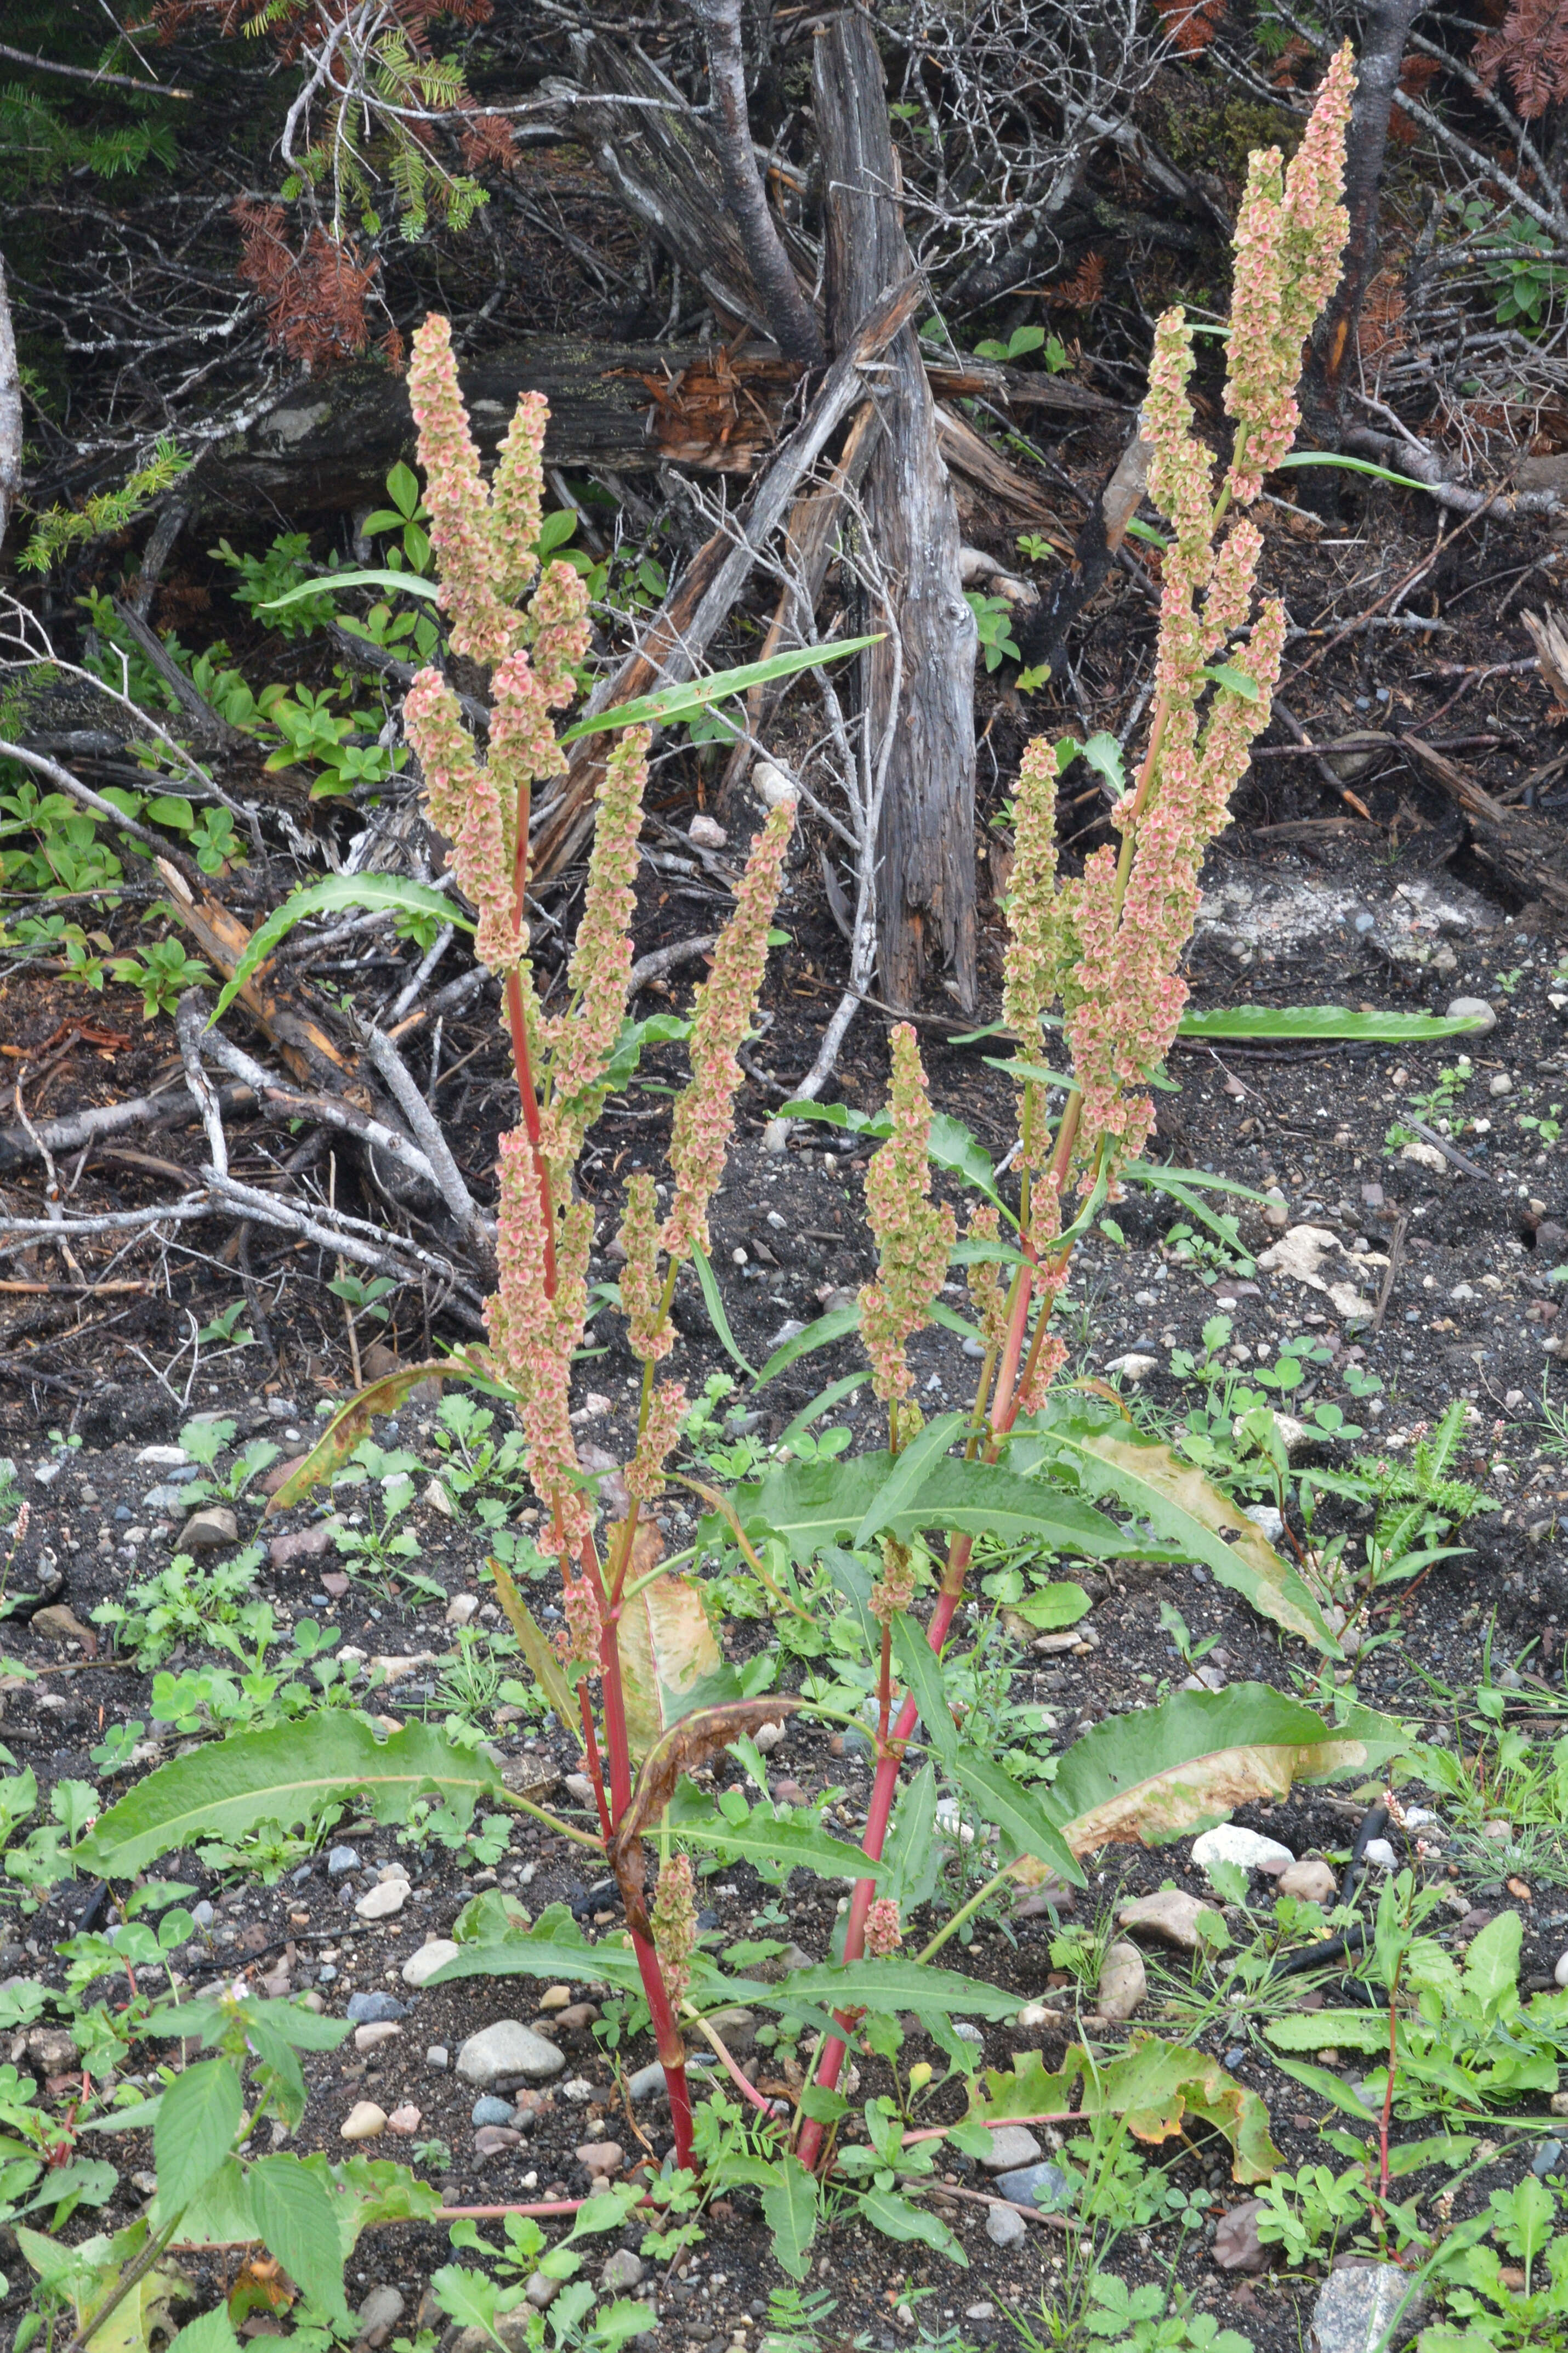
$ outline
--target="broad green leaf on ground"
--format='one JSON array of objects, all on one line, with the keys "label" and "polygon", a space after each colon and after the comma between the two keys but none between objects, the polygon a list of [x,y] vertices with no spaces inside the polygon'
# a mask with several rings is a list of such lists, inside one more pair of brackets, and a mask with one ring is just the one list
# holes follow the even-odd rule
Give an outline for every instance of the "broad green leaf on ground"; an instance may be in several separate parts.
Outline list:
[{"label": "broad green leaf on ground", "polygon": [[[1027,1543],[1095,1558],[1176,1557],[1168,1546],[1152,1546],[1140,1537],[1123,1535],[1114,1524],[1078,1497],[1061,1494],[1041,1479],[1024,1478],[997,1466],[946,1457],[931,1464],[917,1493],[881,1524],[904,1541],[926,1529],[994,1535],[1001,1543]],[[897,1472],[895,1460],[884,1452],[841,1461],[784,1464],[734,1493],[735,1508],[746,1532],[778,1535],[799,1564],[808,1564],[826,1546],[846,1544],[871,1510],[881,1487]]]},{"label": "broad green leaf on ground", "polygon": [[869,2009],[885,2014],[903,2010],[999,2019],[1012,2015],[1019,2006],[1017,1994],[955,1972],[922,1964],[911,1957],[897,1956],[880,1959],[864,1959],[847,1965],[826,1963],[796,1971],[774,1986],[746,1989],[746,2002],[796,2010],[806,2002],[826,2010]]},{"label": "broad green leaf on ground", "polygon": [[457,1747],[432,1725],[414,1722],[384,1740],[357,1715],[333,1709],[307,1720],[211,1744],[156,1768],[106,1812],[72,1853],[78,1867],[107,1879],[131,1878],[158,1858],[211,1836],[231,1844],[266,1820],[286,1829],[314,1820],[322,1808],[359,1791],[378,1823],[404,1821],[416,1797],[435,1795],[465,1824],[481,1799],[505,1800],[500,1767],[483,1753]]},{"label": "broad green leaf on ground", "polygon": [[770,2165],[768,2180],[763,2185],[763,2213],[772,2234],[773,2257],[791,2277],[801,2282],[809,2275],[810,2252],[817,2224],[820,2205],[816,2182],[806,2167],[795,2154],[786,2154]]},{"label": "broad green leaf on ground", "polygon": [[1258,1006],[1185,1012],[1182,1018],[1177,1034],[1184,1038],[1233,1042],[1340,1039],[1396,1043],[1432,1041],[1474,1030],[1480,1017],[1356,1011],[1331,1005],[1272,1008]]},{"label": "broad green leaf on ground", "polygon": [[[706,1614],[700,1586],[674,1574],[653,1578],[622,1604],[619,1647],[628,1738],[635,1757],[645,1757],[662,1735],[689,1712],[696,1687],[724,1665]],[[641,1575],[635,1549],[631,1575]]]},{"label": "broad green leaf on ground", "polygon": [[396,1413],[414,1389],[426,1381],[464,1380],[483,1373],[483,1366],[460,1349],[449,1357],[405,1366],[363,1388],[337,1410],[307,1456],[267,1504],[263,1519],[296,1507],[313,1488],[329,1479],[346,1463],[363,1440],[371,1436],[375,1419]]},{"label": "broad green leaf on ground", "polygon": [[258,2233],[251,2201],[248,2176],[237,2158],[230,2158],[183,2211],[169,2206],[160,2189],[148,2211],[149,2224],[155,2232],[177,2221],[177,2244],[180,2248],[238,2245],[256,2239]]},{"label": "broad green leaf on ground", "polygon": [[1082,1587],[1072,1581],[1057,1582],[1024,1596],[1016,1605],[1011,1605],[1011,1612],[1036,1630],[1058,1630],[1077,1623],[1092,1607],[1091,1598]]},{"label": "broad green leaf on ground", "polygon": [[984,2121],[1123,2116],[1133,2137],[1150,2145],[1189,2135],[1194,2118],[1220,2132],[1233,2149],[1232,2179],[1242,2184],[1267,2179],[1284,2160],[1270,2139],[1268,2112],[1260,2097],[1236,2080],[1217,2061],[1188,2048],[1135,2032],[1131,2049],[1112,2060],[1080,2044],[1068,2046],[1060,2073],[1048,2072],[1039,2052],[1026,2053],[1010,2071],[989,2070],[971,2088],[971,2113]]},{"label": "broad green leaf on ground", "polygon": [[1314,1598],[1298,1572],[1278,1554],[1256,1524],[1196,1467],[1162,1441],[1146,1437],[1123,1419],[1066,1413],[1048,1423],[1047,1439],[1076,1462],[1087,1489],[1099,1497],[1112,1493],[1186,1556],[1209,1567],[1216,1581],[1241,1595],[1258,1611],[1333,1659],[1343,1655]]},{"label": "broad green leaf on ground", "polygon": [[372,873],[353,875],[334,875],[294,892],[255,931],[217,999],[209,1027],[216,1021],[288,934],[301,921],[350,908],[368,910],[393,909],[428,917],[469,932],[475,926],[450,893],[395,875]]},{"label": "broad green leaf on ground", "polygon": [[879,634],[787,650],[763,659],[663,689],[647,696],[606,707],[603,712],[580,719],[560,734],[559,741],[563,746],[587,735],[637,725],[660,725],[749,691],[753,687],[845,659],[880,641]]},{"label": "broad green leaf on ground", "polygon": [[1325,2009],[1320,2011],[1294,2014],[1268,2022],[1265,2031],[1271,2043],[1279,2050],[1293,2052],[1347,2050],[1386,2057],[1390,2040],[1387,2013],[1365,2010],[1343,2010]]},{"label": "broad green leaf on ground", "polygon": [[226,2059],[215,2059],[187,2066],[165,2090],[160,2102],[153,2134],[154,2160],[160,2191],[172,2208],[184,2206],[214,2178],[230,2154],[244,2109],[237,2071]]},{"label": "broad green leaf on ground", "polygon": [[578,1737],[581,1715],[552,1646],[522,1600],[513,1579],[503,1563],[492,1556],[487,1564],[494,1577],[501,1607],[537,1683],[563,1730],[571,1737]]},{"label": "broad green leaf on ground", "polygon": [[1019,1785],[1001,1763],[970,1746],[960,1746],[947,1761],[951,1774],[985,1821],[994,1824],[1012,1841],[1019,1855],[1079,1886],[1086,1880],[1075,1859],[1074,1851],[1042,1799]]},{"label": "broad green leaf on ground", "polygon": [[238,2340],[226,2307],[220,2304],[186,2325],[171,2341],[166,2353],[239,2353]]},{"label": "broad green leaf on ground", "polygon": [[883,2235],[898,2242],[925,2244],[956,2264],[968,2268],[968,2258],[960,2242],[940,2219],[900,2193],[874,2186],[860,2192],[857,2200],[861,2214]]},{"label": "broad green leaf on ground", "polygon": [[1158,1845],[1223,1820],[1239,1806],[1287,1794],[1294,1780],[1319,1781],[1342,1771],[1373,1768],[1400,1749],[1401,1726],[1359,1707],[1340,1728],[1330,1727],[1317,1714],[1261,1683],[1231,1685],[1219,1692],[1179,1692],[1156,1707],[1109,1717],[1072,1744],[1060,1758],[1051,1790],[1051,1808],[1074,1854],[1084,1856],[1110,1842]]},{"label": "broad green leaf on ground", "polygon": [[338,2320],[347,2320],[343,2284],[343,2252],[331,2191],[319,2173],[292,2154],[276,2154],[256,2160],[248,2169],[248,2189],[257,2228],[269,2253],[276,2256],[309,2299]]}]

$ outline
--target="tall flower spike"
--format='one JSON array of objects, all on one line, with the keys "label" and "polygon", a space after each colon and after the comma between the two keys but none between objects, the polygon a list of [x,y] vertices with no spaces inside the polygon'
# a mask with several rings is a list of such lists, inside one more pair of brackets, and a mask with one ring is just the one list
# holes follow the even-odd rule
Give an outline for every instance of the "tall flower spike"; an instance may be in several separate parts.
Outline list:
[{"label": "tall flower spike", "polygon": [[479,763],[454,695],[437,671],[426,667],[416,675],[404,701],[404,727],[420,759],[431,821],[453,841],[453,868],[458,885],[479,912],[476,953],[494,971],[503,974],[515,966],[521,954],[513,920],[512,811],[490,771]]},{"label": "tall flower spike", "polygon": [[736,907],[717,944],[710,976],[697,991],[689,1052],[692,1076],[674,1106],[669,1158],[677,1181],[676,1196],[661,1240],[671,1260],[685,1261],[696,1247],[708,1248],[707,1208],[721,1179],[732,1117],[733,1097],[743,1075],[736,1057],[753,1012],[765,965],[767,936],[778,894],[784,854],[795,812],[793,801],[774,807],[754,842],[736,898]]},{"label": "tall flower spike", "polygon": [[581,1336],[586,1306],[585,1268],[593,1221],[590,1205],[577,1202],[556,1219],[554,1296],[546,1292],[544,1246],[537,1175],[527,1137],[521,1127],[501,1137],[499,1161],[498,1286],[485,1307],[486,1324],[498,1369],[519,1400],[532,1483],[550,1516],[540,1540],[541,1549],[568,1559],[578,1552],[592,1529],[591,1515],[579,1485],[582,1473],[569,1419],[571,1358]]},{"label": "tall flower spike", "polygon": [[542,519],[543,449],[549,406],[542,393],[528,390],[521,397],[500,449],[491,490],[492,543],[503,591],[515,597],[524,592],[539,565],[536,546]]},{"label": "tall flower spike", "polygon": [[597,815],[585,897],[568,973],[573,1003],[554,1029],[545,1152],[552,1162],[572,1163],[607,1090],[605,1073],[625,1018],[633,952],[630,935],[650,731],[641,728],[626,731],[609,756],[597,793]]},{"label": "tall flower spike", "polygon": [[874,1391],[890,1408],[909,1395],[913,1381],[904,1356],[906,1342],[929,1321],[931,1305],[944,1280],[956,1237],[952,1208],[932,1201],[928,1152],[931,1108],[914,1029],[901,1023],[891,1032],[892,1067],[889,1098],[891,1134],[875,1155],[865,1181],[868,1215],[879,1243],[879,1273],[859,1293],[862,1335],[872,1364]]},{"label": "tall flower spike", "polygon": [[678,1441],[688,1402],[683,1385],[660,1382],[650,1398],[647,1421],[633,1461],[626,1473],[626,1491],[634,1503],[644,1505],[657,1499],[663,1491],[663,1469]]},{"label": "tall flower spike", "polygon": [[1059,995],[1064,949],[1061,903],[1058,895],[1056,832],[1058,773],[1054,745],[1045,737],[1031,740],[1023,755],[1016,795],[1015,855],[1007,900],[1008,943],[1005,953],[1003,1020],[1029,1053],[1039,1042],[1039,1018]]},{"label": "tall flower spike", "polygon": [[521,632],[521,617],[505,604],[497,586],[498,562],[491,524],[490,501],[459,388],[447,320],[433,312],[416,332],[407,379],[411,404],[418,429],[419,458],[426,475],[426,501],[431,515],[431,540],[440,559],[440,601],[451,618],[454,649],[487,667],[500,662]]},{"label": "tall flower spike", "polygon": [[[1006,1286],[1002,1282],[1000,1262],[983,1261],[971,1264],[966,1270],[966,1288],[980,1322],[982,1341],[987,1349],[1000,1346],[1005,1339],[1007,1319]],[[971,1208],[965,1238],[971,1241],[994,1242],[999,1237],[999,1212],[992,1204],[978,1204]]]},{"label": "tall flower spike", "polygon": [[1300,148],[1287,171],[1276,148],[1253,152],[1235,235],[1235,263],[1225,407],[1238,427],[1228,482],[1236,502],[1246,505],[1259,495],[1263,479],[1289,450],[1300,418],[1296,396],[1304,339],[1339,278],[1349,218],[1342,203],[1345,136],[1354,84],[1352,54],[1347,43],[1331,61],[1324,75]]},{"label": "tall flower spike", "polygon": [[626,1210],[617,1240],[625,1254],[619,1285],[621,1308],[627,1321],[627,1344],[643,1362],[658,1361],[669,1353],[675,1339],[668,1319],[659,1316],[663,1288],[658,1270],[659,1234],[654,1178],[646,1172],[634,1175],[627,1181]]}]

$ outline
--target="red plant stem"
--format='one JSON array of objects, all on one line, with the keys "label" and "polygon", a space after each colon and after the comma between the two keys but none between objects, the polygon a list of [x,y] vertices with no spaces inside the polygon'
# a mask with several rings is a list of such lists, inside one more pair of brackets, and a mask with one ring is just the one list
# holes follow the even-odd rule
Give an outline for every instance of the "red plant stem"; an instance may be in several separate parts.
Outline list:
[{"label": "red plant stem", "polygon": [[584,1749],[588,1771],[595,1791],[600,1820],[602,1833],[607,1852],[613,1834],[613,1829],[604,1785],[602,1767],[594,1722],[587,1681],[584,1676],[576,1685],[583,1723]]},{"label": "red plant stem", "polygon": [[890,1660],[891,1621],[890,1617],[884,1620],[882,1627],[879,1689],[879,1731],[878,1752],[880,1758],[888,1745],[891,1697],[891,1663]]}]

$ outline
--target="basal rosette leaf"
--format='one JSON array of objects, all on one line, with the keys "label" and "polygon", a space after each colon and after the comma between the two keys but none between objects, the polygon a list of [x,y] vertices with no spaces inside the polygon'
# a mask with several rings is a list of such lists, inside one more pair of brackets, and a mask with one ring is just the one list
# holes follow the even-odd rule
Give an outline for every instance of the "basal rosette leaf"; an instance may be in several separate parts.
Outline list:
[{"label": "basal rosette leaf", "polygon": [[1262,2100],[1205,2054],[1152,2036],[1135,2034],[1130,2051],[1110,2060],[1079,2043],[1068,2046],[1061,2071],[1047,2071],[1039,2053],[1027,2053],[1009,2071],[988,2070],[971,2091],[971,2115],[986,2124],[1026,2118],[1063,2122],[1099,2116],[1123,2116],[1133,2137],[1152,2146],[1190,2133],[1193,2119],[1221,2132],[1233,2149],[1232,2179],[1244,2183],[1266,2179],[1284,2160],[1270,2138],[1268,2113]]}]

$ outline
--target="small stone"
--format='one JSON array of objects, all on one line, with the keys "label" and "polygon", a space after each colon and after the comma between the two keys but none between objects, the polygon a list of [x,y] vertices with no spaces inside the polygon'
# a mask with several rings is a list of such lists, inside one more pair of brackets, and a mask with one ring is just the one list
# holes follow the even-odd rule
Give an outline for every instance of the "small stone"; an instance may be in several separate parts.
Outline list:
[{"label": "small stone", "polygon": [[521,2146],[522,2136],[510,2127],[488,2123],[477,2131],[474,2137],[475,2151],[481,2157],[501,2155]]},{"label": "small stone", "polygon": [[1512,1092],[1513,1082],[1509,1073],[1500,1071],[1494,1074],[1490,1080],[1489,1091],[1493,1098],[1503,1098]]},{"label": "small stone", "polygon": [[186,1524],[175,1546],[176,1552],[198,1553],[216,1550],[238,1542],[238,1525],[234,1510],[226,1505],[205,1506],[194,1514]]},{"label": "small stone", "polygon": [[492,2094],[485,2094],[476,2101],[471,2111],[470,2121],[474,2126],[512,2126],[512,2103]]},{"label": "small stone", "polygon": [[1151,1933],[1185,1951],[1196,1951],[1201,1941],[1197,1925],[1200,1914],[1214,1908],[1185,1891],[1168,1889],[1133,1900],[1122,1905],[1117,1916],[1121,1926]]},{"label": "small stone", "polygon": [[445,1624],[460,1627],[468,1624],[478,1612],[480,1606],[479,1596],[470,1593],[463,1593],[451,1597],[445,1614]]},{"label": "small stone", "polygon": [[798,797],[797,788],[777,765],[768,760],[758,760],[751,772],[750,783],[752,792],[760,802],[770,809],[786,802],[795,802]]},{"label": "small stone", "polygon": [[1495,1818],[1483,1822],[1481,1834],[1487,1841],[1500,1844],[1509,1844],[1512,1840],[1514,1834],[1512,1823],[1503,1818]]},{"label": "small stone", "polygon": [[755,2014],[749,2010],[735,2005],[709,2014],[709,2023],[733,2055],[744,2056],[754,2049],[757,2023]]},{"label": "small stone", "polygon": [[1260,2200],[1249,2199],[1228,2210],[1217,2226],[1212,2250],[1215,2263],[1221,2270],[1258,2274],[1268,2268],[1268,2254],[1260,2239],[1258,2225],[1263,2209]]},{"label": "small stone", "polygon": [[785,1737],[786,1726],[782,1719],[765,1722],[758,1726],[752,1736],[753,1742],[761,1754],[769,1756]]},{"label": "small stone", "polygon": [[456,2073],[478,2090],[490,2090],[521,2082],[542,2082],[562,2072],[566,2062],[556,2046],[517,2020],[501,2020],[468,2037],[458,2052]]},{"label": "small stone", "polygon": [[1543,2141],[1532,2160],[1531,2171],[1542,2179],[1553,2172],[1561,2162],[1563,2155],[1563,2142],[1555,2137]]},{"label": "small stone", "polygon": [[551,2012],[564,2010],[571,2006],[573,1996],[571,1988],[563,1985],[557,1985],[546,1989],[540,1998],[540,2007],[542,2011]]},{"label": "small stone", "polygon": [[1248,1872],[1258,1870],[1276,1877],[1289,1868],[1295,1859],[1289,1849],[1277,1841],[1231,1822],[1212,1829],[1195,1839],[1191,1854],[1194,1863],[1212,1878],[1211,1864],[1233,1863]]},{"label": "small stone", "polygon": [[1004,2249],[1014,2245],[1026,2236],[1027,2227],[1023,2217],[1005,2205],[993,2205],[987,2211],[985,2229],[987,2237],[994,2246]]},{"label": "small stone", "polygon": [[1160,1369],[1160,1360],[1153,1356],[1129,1351],[1110,1361],[1106,1366],[1107,1373],[1119,1374],[1135,1385],[1141,1383]]},{"label": "small stone", "polygon": [[1395,2353],[1415,2335],[1426,2302],[1425,2293],[1407,2273],[1392,2264],[1373,2264],[1367,2267],[1332,2271],[1319,2294],[1310,2324],[1317,2353]]},{"label": "small stone", "polygon": [[214,1907],[208,1899],[201,1898],[192,1908],[191,1915],[194,1923],[198,1929],[208,1930],[213,1926],[215,1918]]},{"label": "small stone", "polygon": [[1398,1859],[1390,1841],[1375,1837],[1368,1841],[1363,1850],[1363,1860],[1372,1867],[1384,1871],[1394,1871],[1398,1866]]},{"label": "small stone", "polygon": [[1553,1971],[1554,1981],[1561,1988],[1568,1988],[1568,1951],[1564,1951],[1556,1961]]},{"label": "small stone", "polygon": [[1568,2116],[1568,2092],[1558,2092],[1551,2094],[1549,2105],[1551,2113],[1555,2116]]},{"label": "small stone", "polygon": [[327,1866],[329,1877],[336,1877],[361,1869],[361,1859],[356,1850],[345,1845],[332,1847],[329,1854]]},{"label": "small stone", "polygon": [[379,2048],[388,2042],[400,2036],[402,2030],[397,2023],[389,2020],[377,2020],[360,2025],[356,2030],[353,2040],[356,2051],[368,2052]]},{"label": "small stone", "polygon": [[1031,2165],[1042,2158],[1044,2152],[1033,2134],[1022,2125],[1005,2125],[989,2133],[990,2150],[981,2161],[987,2170],[999,2174]]},{"label": "small stone", "polygon": [[406,2007],[390,1994],[379,1990],[368,1992],[357,1992],[350,1997],[346,2013],[351,2023],[364,2024],[395,2021],[406,2015]]},{"label": "small stone", "polygon": [[401,1878],[377,1883],[358,1899],[355,1905],[356,1916],[374,1921],[392,1916],[402,1909],[409,1892],[408,1883]]},{"label": "small stone", "polygon": [[710,816],[703,812],[699,812],[691,818],[688,828],[688,838],[700,847],[714,850],[721,849],[727,846],[729,838],[726,830]]},{"label": "small stone", "polygon": [[427,1482],[421,1499],[425,1504],[449,1520],[456,1517],[454,1505],[445,1487],[439,1480],[433,1478]]},{"label": "small stone", "polygon": [[1497,1014],[1489,1001],[1476,997],[1459,996],[1450,1001],[1447,1009],[1449,1018],[1468,1018],[1472,1024],[1471,1034],[1485,1035],[1497,1027]]},{"label": "small stone", "polygon": [[1100,2014],[1113,2022],[1131,2019],[1146,1998],[1148,1989],[1145,1967],[1138,1948],[1129,1941],[1118,1939],[1107,1948],[1098,1981],[1097,1999]]},{"label": "small stone", "polygon": [[626,2161],[624,2149],[615,2140],[584,2144],[574,2150],[575,2158],[593,2175],[611,2176],[624,2168]]},{"label": "small stone", "polygon": [[525,2288],[526,2301],[536,2310],[545,2310],[559,2293],[563,2283],[559,2280],[549,2277],[541,2272],[536,2272],[530,2276]]},{"label": "small stone", "polygon": [[584,2105],[599,2097],[597,2087],[585,2077],[578,2076],[569,2079],[560,2089],[560,2096],[575,2105]]},{"label": "small stone", "polygon": [[416,1989],[424,1986],[440,1968],[458,1956],[460,1947],[450,1939],[431,1938],[402,1965],[401,1977],[405,1985]]},{"label": "small stone", "polygon": [[963,2317],[968,2320],[975,2322],[991,2319],[994,2316],[995,2307],[990,2302],[982,2300],[965,2308]]},{"label": "small stone", "polygon": [[427,2046],[425,2055],[426,2065],[438,2072],[446,2072],[450,2064],[448,2048],[440,2044]]},{"label": "small stone", "polygon": [[600,2292],[626,2294],[639,2285],[644,2276],[644,2266],[637,2255],[629,2249],[621,2249],[614,2252],[602,2267],[599,2276]]},{"label": "small stone", "polygon": [[584,1773],[573,1773],[564,1778],[564,1787],[567,1792],[578,1805],[593,1807],[597,1803],[592,1779]]},{"label": "small stone", "polygon": [[331,1548],[336,1533],[343,1523],[336,1515],[301,1530],[286,1533],[270,1540],[268,1550],[270,1565],[274,1567],[284,1567],[298,1560],[318,1556]]},{"label": "small stone", "polygon": [[356,2318],[361,2337],[379,2329],[390,2330],[404,2316],[406,2310],[405,2300],[397,2288],[387,2284],[372,2289],[360,2306]]},{"label": "small stone", "polygon": [[82,1623],[68,1605],[61,1603],[47,1606],[36,1611],[30,1620],[33,1630],[58,1641],[74,1641],[79,1644],[90,1658],[97,1655],[100,1641],[96,1631]]},{"label": "small stone", "polygon": [[585,2002],[577,2002],[555,2014],[554,2023],[557,2031],[573,2033],[584,2031],[595,2023],[600,2014],[596,2005]]},{"label": "small stone", "polygon": [[143,1448],[136,1454],[134,1461],[138,1465],[162,1469],[185,1468],[192,1459],[184,1448],[172,1444],[152,1444]]},{"label": "small stone", "polygon": [[658,2063],[655,2062],[634,2072],[627,2080],[627,2093],[633,2103],[637,2104],[668,2098],[668,2085],[664,2067]]},{"label": "small stone", "polygon": [[372,2101],[361,2101],[353,2106],[340,2129],[342,2139],[354,2142],[374,2138],[385,2130],[388,2119],[385,2112]]},{"label": "small stone", "polygon": [[1337,1891],[1337,1877],[1331,1866],[1321,1857],[1310,1857],[1296,1862],[1281,1873],[1276,1883],[1279,1894],[1300,1900],[1323,1905],[1331,1902]]},{"label": "small stone", "polygon": [[1014,2202],[1025,2206],[1040,2205],[1053,2211],[1069,2202],[1073,2186],[1068,2175],[1055,2163],[1047,2160],[997,2174],[994,2188]]}]

